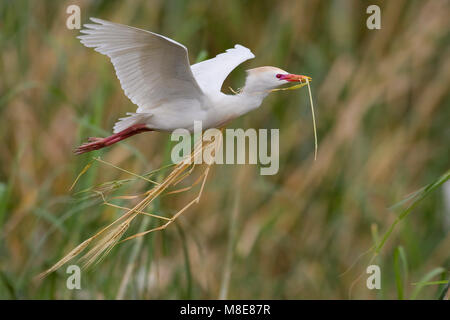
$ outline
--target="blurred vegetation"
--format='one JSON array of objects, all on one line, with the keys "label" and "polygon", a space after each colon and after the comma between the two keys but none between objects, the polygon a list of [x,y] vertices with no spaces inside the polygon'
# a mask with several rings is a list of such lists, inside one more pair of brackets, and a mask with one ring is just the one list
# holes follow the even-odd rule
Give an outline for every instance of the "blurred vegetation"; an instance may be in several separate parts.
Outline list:
[{"label": "blurred vegetation", "polygon": [[[391,207],[422,187],[438,180],[450,167],[450,116],[449,1],[371,1],[382,8],[382,30],[368,30],[365,26],[367,1],[275,1],[271,0],[223,1],[40,1],[0,1],[0,132],[3,144],[0,154],[0,299],[112,299],[116,298],[161,299],[185,298],[346,299],[402,298],[438,299],[448,278],[450,245],[448,197],[440,187],[427,194],[395,228],[376,257],[370,262],[371,253],[365,254],[391,226],[407,204]],[[104,150],[81,156],[73,156],[72,149],[91,135],[108,135],[115,120],[136,107],[124,96],[109,59],[78,43],[78,31],[66,29],[66,7],[72,3],[81,6],[82,23],[92,16],[159,32],[188,46],[191,60],[214,56],[237,43],[250,47],[257,57],[239,67],[225,82],[223,89],[242,87],[245,68],[269,65],[311,76],[319,132],[319,152],[317,161],[313,161],[314,140],[306,90],[271,94],[261,108],[233,122],[231,127],[280,128],[280,172],[274,176],[260,176],[257,165],[214,166],[201,202],[164,231],[118,245],[102,262],[82,274],[82,290],[67,290],[65,267],[38,283],[31,279],[124,211],[103,205],[97,197],[81,197],[68,190],[78,174],[94,155],[140,175],[168,163],[169,135],[161,133],[146,133]],[[75,192],[108,180],[131,178],[127,174],[95,162],[77,185]],[[163,196],[153,209],[168,216],[192,198],[191,193]],[[369,263],[382,267],[382,290],[368,290],[366,269]],[[138,193],[149,186],[137,181],[120,187],[121,194]],[[150,218],[140,218],[142,222],[134,231],[156,224]],[[436,281],[432,286],[422,283]]]}]

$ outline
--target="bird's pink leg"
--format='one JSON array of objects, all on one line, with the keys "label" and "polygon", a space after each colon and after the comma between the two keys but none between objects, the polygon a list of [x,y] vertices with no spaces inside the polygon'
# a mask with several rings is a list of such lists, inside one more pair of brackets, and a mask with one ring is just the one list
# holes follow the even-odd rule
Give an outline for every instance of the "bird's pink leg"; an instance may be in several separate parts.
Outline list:
[{"label": "bird's pink leg", "polygon": [[105,138],[93,137],[88,138],[88,142],[80,146],[75,150],[75,154],[80,154],[103,148],[125,139],[139,133],[147,131],[153,131],[144,124],[136,124],[124,130]]}]

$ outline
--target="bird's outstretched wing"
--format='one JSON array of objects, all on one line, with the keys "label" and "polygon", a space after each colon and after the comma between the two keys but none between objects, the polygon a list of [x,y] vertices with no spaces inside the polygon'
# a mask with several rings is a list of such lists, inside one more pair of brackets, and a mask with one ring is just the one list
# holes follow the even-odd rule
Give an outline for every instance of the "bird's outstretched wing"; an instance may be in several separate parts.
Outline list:
[{"label": "bird's outstretched wing", "polygon": [[148,31],[95,18],[90,18],[95,24],[84,24],[85,29],[81,30],[82,35],[78,37],[85,46],[91,47],[110,58],[125,94],[131,101],[139,107],[137,112],[151,112],[151,109],[161,105],[161,104],[179,99],[200,101],[204,94],[193,76],[190,66],[186,47],[168,38]]},{"label": "bird's outstretched wing", "polygon": [[203,91],[214,94],[220,92],[222,85],[229,73],[240,64],[247,60],[255,57],[253,53],[246,47],[236,44],[234,48],[226,50],[226,52],[219,54],[214,58],[200,62],[191,66],[191,68],[195,78]]}]

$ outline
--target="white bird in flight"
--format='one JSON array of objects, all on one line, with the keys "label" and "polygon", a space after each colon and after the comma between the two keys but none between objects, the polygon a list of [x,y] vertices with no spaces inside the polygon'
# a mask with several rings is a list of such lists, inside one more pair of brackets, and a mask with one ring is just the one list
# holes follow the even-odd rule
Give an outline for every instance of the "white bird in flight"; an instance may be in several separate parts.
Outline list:
[{"label": "white bird in flight", "polygon": [[289,73],[279,68],[267,66],[248,70],[245,85],[237,94],[228,95],[221,92],[222,84],[230,72],[240,64],[255,57],[249,49],[238,44],[213,58],[190,66],[187,49],[184,45],[161,35],[140,29],[95,18],[90,19],[96,24],[84,24],[85,29],[81,30],[82,35],[78,37],[86,47],[91,47],[110,58],[125,95],[138,107],[135,113],[127,113],[128,117],[120,118],[114,126],[113,135],[105,138],[91,137],[88,142],[78,147],[74,152],[79,154],[103,148],[136,134],[146,131],[172,131],[178,128],[182,128],[193,131],[194,121],[201,121],[203,129],[221,127],[232,120],[259,107],[264,99],[273,89],[290,82],[310,81],[310,77]]}]

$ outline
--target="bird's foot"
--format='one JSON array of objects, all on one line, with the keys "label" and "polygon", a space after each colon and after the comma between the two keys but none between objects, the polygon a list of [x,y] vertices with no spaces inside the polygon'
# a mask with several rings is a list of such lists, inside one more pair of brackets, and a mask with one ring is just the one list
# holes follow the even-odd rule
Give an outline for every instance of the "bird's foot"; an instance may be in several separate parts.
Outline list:
[{"label": "bird's foot", "polygon": [[136,124],[131,126],[124,130],[105,138],[96,137],[92,137],[88,138],[88,142],[82,145],[75,149],[74,154],[80,154],[96,150],[109,146],[120,141],[136,134],[147,131],[153,131],[144,124]]}]

